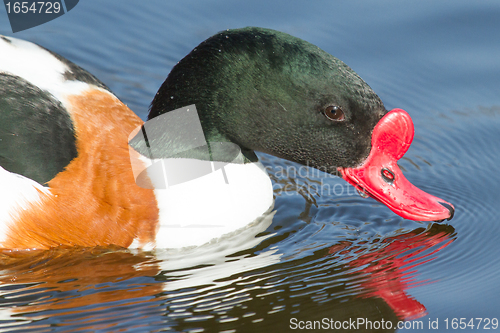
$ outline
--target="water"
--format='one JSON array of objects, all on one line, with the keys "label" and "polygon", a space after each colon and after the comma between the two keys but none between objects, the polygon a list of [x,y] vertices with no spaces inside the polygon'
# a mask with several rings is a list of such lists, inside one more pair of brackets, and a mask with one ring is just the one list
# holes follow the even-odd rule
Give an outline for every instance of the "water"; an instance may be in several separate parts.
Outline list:
[{"label": "water", "polygon": [[[439,331],[451,330],[452,318],[500,318],[498,275],[500,271],[500,247],[496,239],[500,231],[498,217],[500,177],[496,169],[500,161],[500,82],[499,3],[493,2],[446,1],[379,2],[283,2],[255,1],[246,3],[181,1],[84,1],[63,17],[15,35],[54,50],[95,74],[144,119],[150,101],[174,64],[205,38],[223,29],[255,25],[285,31],[313,43],[345,61],[379,94],[388,109],[398,107],[407,110],[414,120],[416,132],[414,143],[400,164],[408,179],[422,189],[455,204],[455,218],[442,224],[406,221],[372,199],[363,199],[342,180],[309,170],[295,177],[287,171],[295,164],[265,155],[260,155],[273,177],[276,199],[274,219],[263,221],[259,238],[245,241],[231,239],[186,253],[168,251],[134,252],[117,249],[63,249],[25,254],[1,253],[0,280],[0,331],[39,332],[88,331],[111,332],[182,331],[203,332],[287,331],[311,321],[367,319],[373,323],[390,322],[393,328],[379,331],[394,331],[398,320],[405,320],[409,331],[431,331],[428,326],[437,320]],[[11,35],[3,6],[0,10],[0,33]],[[470,325],[460,332],[474,330]]]}]

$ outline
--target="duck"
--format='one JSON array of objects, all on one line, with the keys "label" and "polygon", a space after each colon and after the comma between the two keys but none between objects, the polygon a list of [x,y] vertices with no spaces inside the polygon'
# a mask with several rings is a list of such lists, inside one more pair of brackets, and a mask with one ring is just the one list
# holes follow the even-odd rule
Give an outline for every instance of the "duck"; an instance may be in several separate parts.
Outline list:
[{"label": "duck", "polygon": [[402,109],[386,110],[381,100],[369,86],[346,64],[313,44],[285,33],[265,28],[249,27],[222,31],[205,40],[175,65],[153,98],[147,120],[142,120],[92,74],[60,55],[33,43],[7,36],[0,36],[0,248],[14,250],[47,249],[63,246],[116,246],[142,249],[194,247],[228,237],[256,223],[274,211],[273,185],[256,152],[261,152],[340,176],[365,195],[378,200],[403,218],[425,221],[439,221],[453,218],[454,205],[422,191],[407,181],[397,163],[413,141],[414,129],[411,117]]}]

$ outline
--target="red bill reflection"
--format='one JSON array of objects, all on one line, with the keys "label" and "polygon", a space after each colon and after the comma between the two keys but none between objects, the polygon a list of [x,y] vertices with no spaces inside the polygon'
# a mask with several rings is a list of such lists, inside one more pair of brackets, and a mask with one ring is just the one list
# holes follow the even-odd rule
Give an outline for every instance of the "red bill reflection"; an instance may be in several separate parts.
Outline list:
[{"label": "red bill reflection", "polygon": [[341,255],[350,260],[348,266],[359,268],[361,270],[356,270],[356,274],[360,273],[366,277],[362,279],[361,286],[366,292],[359,297],[378,297],[384,300],[401,320],[414,320],[427,314],[425,306],[406,293],[407,289],[429,283],[434,281],[419,281],[415,278],[418,274],[416,267],[437,258],[437,253],[454,241],[454,230],[451,226],[434,224],[428,230],[416,229],[408,233],[384,239],[376,250],[358,256],[358,252],[365,252],[361,247],[354,246],[349,242],[342,242],[330,248],[329,253]]}]

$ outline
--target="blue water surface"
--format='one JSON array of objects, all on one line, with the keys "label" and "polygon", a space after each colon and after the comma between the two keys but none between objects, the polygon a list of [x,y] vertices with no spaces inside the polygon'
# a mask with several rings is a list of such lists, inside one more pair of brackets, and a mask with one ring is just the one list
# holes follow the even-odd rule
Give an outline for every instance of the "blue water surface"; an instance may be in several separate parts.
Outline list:
[{"label": "blue water surface", "polygon": [[[255,25],[283,31],[311,42],[347,63],[378,93],[388,109],[403,108],[412,116],[416,132],[414,143],[400,163],[408,179],[423,190],[455,204],[455,218],[439,224],[404,220],[376,201],[359,197],[353,188],[340,179],[312,171],[296,176],[281,171],[298,165],[267,155],[260,155],[271,174],[275,187],[276,213],[269,227],[247,249],[228,238],[225,246],[183,253],[165,251],[133,252],[120,249],[61,249],[3,258],[0,268],[0,331],[39,332],[158,332],[285,332],[314,321],[340,322],[364,319],[373,323],[390,322],[382,331],[393,332],[401,319],[408,329],[398,331],[438,332],[451,330],[454,318],[467,320],[460,332],[494,330],[494,318],[500,318],[500,244],[499,196],[500,130],[500,2],[491,1],[260,1],[234,2],[228,1],[86,0],[58,19],[13,35],[3,6],[0,10],[0,34],[26,39],[53,50],[93,73],[144,120],[147,115],[149,103],[173,66],[199,43],[220,30]],[[363,324],[352,331],[375,331]]]}]

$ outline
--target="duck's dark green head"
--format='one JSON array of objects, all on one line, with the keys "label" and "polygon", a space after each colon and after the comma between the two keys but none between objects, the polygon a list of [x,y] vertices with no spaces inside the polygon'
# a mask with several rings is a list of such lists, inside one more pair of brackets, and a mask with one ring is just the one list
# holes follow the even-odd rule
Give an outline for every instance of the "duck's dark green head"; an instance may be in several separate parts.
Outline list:
[{"label": "duck's dark green head", "polygon": [[[453,205],[418,190],[405,179],[396,162],[407,150],[413,138],[413,124],[408,114],[402,110],[387,112],[379,98],[357,74],[341,61],[308,42],[281,32],[259,28],[246,28],[224,31],[204,41],[175,66],[157,93],[152,103],[149,119],[195,103],[206,142],[231,142],[237,144],[248,159],[256,158],[252,151],[260,151],[333,173],[339,170],[344,178],[360,190],[380,201],[403,217],[419,220],[436,220],[453,217]],[[179,157],[183,146],[177,135],[170,135],[158,124],[150,126],[155,132],[149,143],[141,134],[130,141],[131,146],[144,155],[158,158]],[[183,156],[196,158],[197,149],[193,149]]]},{"label": "duck's dark green head", "polygon": [[245,28],[224,31],[204,41],[175,66],[153,100],[149,119],[178,108],[192,104],[196,105],[207,141],[230,141],[237,144],[244,150],[256,150],[332,172],[338,167],[350,167],[360,164],[369,154],[372,129],[386,112],[382,102],[367,84],[353,71],[341,61],[308,42],[281,32],[258,28]]}]

